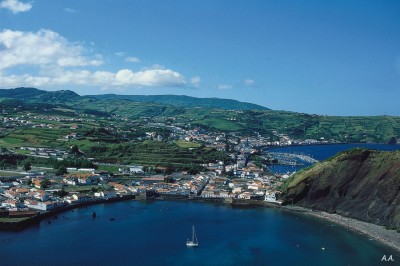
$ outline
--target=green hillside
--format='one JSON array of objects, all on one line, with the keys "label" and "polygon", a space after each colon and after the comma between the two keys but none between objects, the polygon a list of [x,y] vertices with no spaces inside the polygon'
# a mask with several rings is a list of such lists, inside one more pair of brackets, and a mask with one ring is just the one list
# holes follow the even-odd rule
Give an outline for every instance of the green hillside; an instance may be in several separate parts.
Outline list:
[{"label": "green hillside", "polygon": [[128,100],[136,102],[148,102],[166,104],[175,106],[186,107],[193,107],[214,108],[228,110],[269,110],[268,108],[258,105],[229,99],[211,98],[199,98],[181,95],[125,95],[105,94],[103,95],[92,95],[87,97],[92,97],[98,99],[121,99]]},{"label": "green hillside", "polygon": [[283,191],[283,198],[287,204],[293,204],[334,213],[385,226],[393,229],[400,228],[400,195],[399,191],[400,183],[400,151],[389,152],[377,151],[362,149],[354,149],[340,153],[336,156],[297,173],[286,181]]},{"label": "green hillside", "polygon": [[[33,111],[45,114],[59,115],[68,117],[93,116],[96,120],[95,124],[102,125],[107,125],[112,117],[119,126],[125,126],[127,121],[135,121],[142,123],[148,119],[161,122],[172,121],[189,127],[198,126],[211,131],[232,132],[238,132],[248,135],[258,133],[265,137],[273,137],[274,132],[287,135],[293,139],[318,139],[333,140],[343,142],[367,142],[386,143],[393,137],[399,139],[400,135],[400,117],[390,116],[322,116],[284,111],[264,110],[228,110],[220,108],[196,107],[188,107],[173,105],[175,99],[185,99],[181,96],[174,97],[170,96],[160,97],[165,99],[172,99],[169,104],[154,102],[139,102],[108,95],[96,97],[80,96],[70,91],[58,91],[48,92],[31,88],[18,88],[7,90],[0,90],[0,108],[4,111]],[[199,98],[187,97],[189,99],[195,101]],[[120,96],[124,98],[130,98],[127,96]],[[149,98],[154,99],[155,95]]]}]

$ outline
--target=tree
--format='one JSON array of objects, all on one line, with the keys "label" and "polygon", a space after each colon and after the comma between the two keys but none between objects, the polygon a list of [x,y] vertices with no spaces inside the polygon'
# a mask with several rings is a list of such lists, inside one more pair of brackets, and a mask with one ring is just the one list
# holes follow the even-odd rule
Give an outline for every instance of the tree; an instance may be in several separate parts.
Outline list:
[{"label": "tree", "polygon": [[46,189],[44,188],[48,188],[51,183],[50,180],[46,179],[44,179],[40,182],[41,188]]},{"label": "tree", "polygon": [[67,193],[63,187],[62,189],[58,191],[54,191],[53,194],[53,195],[61,197],[63,197],[67,195],[68,195],[68,191]]},{"label": "tree", "polygon": [[391,145],[396,145],[397,144],[397,140],[396,137],[392,137],[389,141],[388,144]]},{"label": "tree", "polygon": [[59,176],[69,173],[67,171],[67,168],[64,166],[60,166],[55,173],[58,177]]},{"label": "tree", "polygon": [[23,168],[24,166],[24,171],[28,172],[29,171],[32,169],[31,164],[32,163],[26,162],[25,161]]},{"label": "tree", "polygon": [[168,175],[172,174],[175,170],[175,169],[172,165],[168,165],[165,170],[165,174]]},{"label": "tree", "polygon": [[71,147],[71,153],[78,155],[82,154],[81,153],[78,146],[75,144]]}]

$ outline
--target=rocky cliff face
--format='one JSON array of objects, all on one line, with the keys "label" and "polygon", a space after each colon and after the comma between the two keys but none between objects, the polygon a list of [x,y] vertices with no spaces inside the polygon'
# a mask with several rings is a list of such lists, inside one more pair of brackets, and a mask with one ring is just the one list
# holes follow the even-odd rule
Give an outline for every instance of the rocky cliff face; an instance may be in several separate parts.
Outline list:
[{"label": "rocky cliff face", "polygon": [[355,218],[364,221],[386,226],[390,228],[400,228],[400,151],[390,152],[376,151],[361,149],[354,149],[337,155],[331,159],[318,163],[312,167],[296,174],[289,181],[286,188],[283,193],[283,198],[286,204],[293,204],[305,207],[331,212],[335,212],[344,216]]}]

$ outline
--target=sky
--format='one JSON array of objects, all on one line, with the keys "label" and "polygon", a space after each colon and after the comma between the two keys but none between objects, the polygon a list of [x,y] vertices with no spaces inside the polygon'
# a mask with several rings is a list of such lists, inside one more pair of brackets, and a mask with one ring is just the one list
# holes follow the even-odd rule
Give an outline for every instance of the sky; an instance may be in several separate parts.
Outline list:
[{"label": "sky", "polygon": [[293,1],[289,0],[123,0],[0,0],[0,88],[31,87],[47,90],[69,89],[81,95],[87,95],[111,93],[135,95],[149,95],[170,94],[234,99],[257,104],[273,109],[324,115],[400,115],[400,1],[380,0]]}]

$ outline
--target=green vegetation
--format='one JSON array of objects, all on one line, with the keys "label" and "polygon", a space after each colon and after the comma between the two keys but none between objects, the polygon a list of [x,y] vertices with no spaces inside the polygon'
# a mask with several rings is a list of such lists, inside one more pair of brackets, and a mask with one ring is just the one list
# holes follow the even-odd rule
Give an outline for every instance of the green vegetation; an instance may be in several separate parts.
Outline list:
[{"label": "green vegetation", "polygon": [[201,147],[201,144],[195,142],[191,142],[182,140],[178,140],[180,141],[175,141],[175,144],[182,148],[189,148],[187,149],[193,148],[197,148]]},{"label": "green vegetation", "polygon": [[212,118],[207,118],[209,119],[198,120],[191,122],[195,125],[200,125],[205,126],[208,128],[214,128],[218,130],[225,131],[238,131],[242,129],[244,127],[241,125],[224,119]]},{"label": "green vegetation", "polygon": [[255,109],[260,110],[265,110],[269,109],[259,105],[236,101],[236,100],[223,99],[213,98],[198,98],[186,96],[170,95],[124,95],[107,94],[103,95],[94,95],[89,97],[100,99],[120,99],[129,100],[135,102],[151,102],[170,105],[188,107],[195,107],[212,108],[230,110]]},{"label": "green vegetation", "polygon": [[[0,90],[1,106],[4,111],[33,111],[46,115],[57,115],[71,117],[87,116],[93,118],[92,125],[88,122],[80,123],[76,133],[83,134],[95,128],[109,127],[111,117],[127,118],[131,121],[137,120],[139,124],[143,124],[143,118],[158,118],[167,122],[166,117],[174,117],[174,122],[181,122],[189,127],[200,126],[211,131],[228,131],[251,135],[257,132],[264,136],[273,138],[273,131],[286,134],[290,137],[296,139],[332,139],[342,142],[365,142],[386,143],[400,137],[400,117],[384,116],[376,116],[360,117],[354,116],[346,117],[313,115],[283,111],[275,111],[266,109],[256,105],[246,104],[234,109],[233,107],[240,103],[236,101],[216,99],[219,105],[206,105],[213,99],[201,99],[203,104],[196,104],[197,98],[181,96],[130,96],[102,95],[90,97],[78,95],[70,91],[47,92],[35,89],[21,88],[12,90]],[[63,121],[51,121],[53,128],[41,128],[21,130],[17,130],[0,138],[0,145],[7,147],[14,147],[20,145],[40,146],[41,145],[57,147],[63,144],[61,139],[72,130]],[[117,134],[108,129],[94,132],[82,137],[88,141],[98,141],[119,143],[125,141],[129,134]],[[121,125],[123,120],[114,122]],[[133,129],[131,137],[137,133]],[[193,108],[184,108],[184,106],[197,107]]]},{"label": "green vegetation", "polygon": [[51,183],[48,179],[43,179],[42,181],[41,179],[40,185],[42,189],[45,189],[49,187]]},{"label": "green vegetation", "polygon": [[171,165],[175,167],[184,168],[190,168],[190,164],[195,164],[213,162],[220,160],[223,161],[228,161],[231,159],[223,152],[217,151],[214,149],[210,149],[202,147],[195,149],[182,148],[182,147],[176,144],[169,144],[165,142],[151,141],[149,140],[142,143],[132,143],[120,145],[113,145],[105,147],[92,147],[85,155],[96,158],[96,161],[103,162],[109,162],[125,164],[154,165],[165,166]]},{"label": "green vegetation", "polygon": [[98,170],[101,171],[107,171],[113,173],[118,172],[119,168],[118,166],[102,165],[98,165]]},{"label": "green vegetation", "polygon": [[65,188],[65,192],[89,192],[98,188],[98,186],[96,185],[82,185],[78,186],[69,186]]},{"label": "green vegetation", "polygon": [[292,203],[305,207],[331,212],[336,212],[342,214],[346,214],[350,217],[369,222],[373,222],[381,225],[385,225],[388,229],[400,228],[400,215],[398,204],[400,197],[398,189],[400,185],[400,174],[398,170],[400,161],[400,151],[387,152],[364,149],[352,149],[341,153],[328,160],[318,163],[311,167],[298,172],[286,181],[282,186],[282,199],[287,203]]}]

